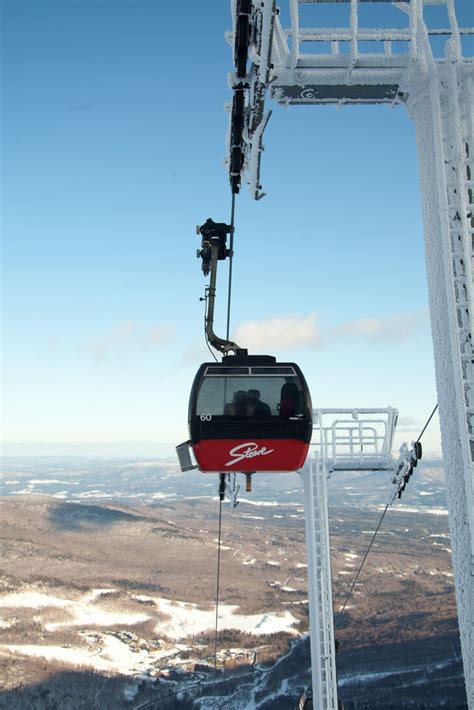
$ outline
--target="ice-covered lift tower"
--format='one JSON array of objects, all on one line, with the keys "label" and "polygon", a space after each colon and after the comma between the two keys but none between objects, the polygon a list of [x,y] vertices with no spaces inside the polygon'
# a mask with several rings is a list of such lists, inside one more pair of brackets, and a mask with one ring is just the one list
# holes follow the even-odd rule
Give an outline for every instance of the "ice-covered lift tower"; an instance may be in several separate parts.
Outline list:
[{"label": "ice-covered lift tower", "polygon": [[474,224],[472,210],[474,63],[472,48],[474,29],[472,0],[407,0],[400,2],[349,0],[282,0],[281,13],[274,0],[232,0],[234,28],[228,37],[234,49],[235,71],[230,80],[234,93],[229,134],[229,171],[233,192],[238,192],[242,178],[248,182],[255,198],[261,197],[260,166],[263,132],[270,116],[265,106],[266,93],[279,104],[404,104],[415,123],[419,158],[430,307],[442,441],[448,491],[448,504],[460,631],[469,706],[474,709],[474,521],[473,498],[474,453],[474,357],[472,340],[473,320],[473,252]]}]

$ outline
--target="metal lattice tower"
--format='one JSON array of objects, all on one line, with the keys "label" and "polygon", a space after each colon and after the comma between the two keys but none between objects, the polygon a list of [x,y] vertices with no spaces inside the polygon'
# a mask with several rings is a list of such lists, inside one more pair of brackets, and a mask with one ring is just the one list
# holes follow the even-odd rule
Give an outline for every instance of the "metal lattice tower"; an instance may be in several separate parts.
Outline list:
[{"label": "metal lattice tower", "polygon": [[321,409],[314,412],[314,437],[315,457],[309,460],[309,469],[301,472],[304,486],[305,504],[305,527],[307,551],[313,703],[316,710],[338,710],[332,592],[329,522],[328,515],[327,480],[333,472],[348,470],[382,470],[393,471],[395,462],[390,455],[398,414],[394,408],[381,409]]},{"label": "metal lattice tower", "polygon": [[[474,233],[472,177],[474,168],[473,152],[474,58],[468,54],[474,31],[473,5],[465,0],[411,0],[389,3],[382,0],[288,0],[280,13],[274,0],[231,0],[235,28],[227,37],[234,47],[235,72],[231,77],[234,99],[230,114],[229,149],[229,172],[233,191],[238,193],[242,179],[247,181],[256,200],[263,196],[259,175],[263,133],[271,113],[265,107],[267,92],[278,104],[404,104],[415,123],[420,171],[431,323],[444,462],[447,481],[449,517],[461,643],[469,708],[474,709],[474,423],[473,280]],[[326,21],[340,13],[341,23]],[[434,13],[444,21],[431,21]]]},{"label": "metal lattice tower", "polygon": [[311,458],[309,465],[309,470],[301,474],[304,486],[305,510],[305,530],[307,545],[308,585],[310,628],[310,642],[312,666],[313,707],[331,710],[337,710],[337,684],[335,660],[335,644],[333,614],[330,547],[327,492],[327,470],[322,461]]}]

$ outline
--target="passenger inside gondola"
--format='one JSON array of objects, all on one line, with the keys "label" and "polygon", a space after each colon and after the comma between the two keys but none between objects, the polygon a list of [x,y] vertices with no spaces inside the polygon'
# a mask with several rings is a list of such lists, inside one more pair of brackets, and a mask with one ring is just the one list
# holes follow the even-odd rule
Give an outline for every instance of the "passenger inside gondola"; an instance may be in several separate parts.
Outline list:
[{"label": "passenger inside gondola", "polygon": [[272,413],[269,405],[261,401],[260,396],[260,391],[256,389],[249,389],[248,391],[240,390],[234,392],[231,404],[226,402],[224,409],[224,415],[240,417],[271,417]]},{"label": "passenger inside gondola", "polygon": [[224,409],[224,415],[242,417],[249,415],[249,407],[247,394],[245,390],[239,390],[234,392],[233,397],[231,403],[226,403]]},{"label": "passenger inside gondola", "polygon": [[230,360],[223,363],[203,363],[196,375],[190,397],[189,414],[189,428],[193,451],[199,468],[206,472],[218,472],[228,470],[227,466],[233,466],[232,470],[244,472],[267,471],[296,471],[304,464],[312,434],[312,412],[310,395],[303,375],[295,363],[275,363],[271,360],[268,364],[255,356],[255,361],[250,357],[235,363]]},{"label": "passenger inside gondola", "polygon": [[287,418],[299,415],[301,413],[300,400],[300,393],[296,384],[290,382],[286,382],[281,389],[281,396],[279,408],[280,418]]},{"label": "passenger inside gondola", "polygon": [[250,389],[246,392],[250,402],[252,402],[254,409],[254,415],[260,417],[272,417],[270,406],[264,402],[261,401],[260,396],[260,391],[257,389]]},{"label": "passenger inside gondola", "polygon": [[289,374],[264,374],[260,376],[228,375],[218,376],[211,371],[211,374],[204,377],[199,387],[196,405],[196,415],[200,421],[210,421],[206,417],[218,418],[259,419],[262,424],[264,420],[287,419],[291,417],[301,417],[306,410],[305,397],[301,385],[296,376]]}]

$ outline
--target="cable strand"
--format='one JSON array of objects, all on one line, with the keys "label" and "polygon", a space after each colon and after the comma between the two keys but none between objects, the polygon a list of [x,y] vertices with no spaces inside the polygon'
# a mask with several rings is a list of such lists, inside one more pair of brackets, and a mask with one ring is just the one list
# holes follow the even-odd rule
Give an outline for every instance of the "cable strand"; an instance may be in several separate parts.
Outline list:
[{"label": "cable strand", "polygon": [[393,501],[393,496],[391,496],[391,500],[387,503],[383,512],[380,518],[369,545],[367,550],[361,563],[344,602],[342,609],[338,613],[336,619],[337,620],[341,617],[351,596],[359,577],[367,557],[375,540],[375,538],[381,525],[385,515],[389,507]]},{"label": "cable strand", "polygon": [[[231,304],[232,286],[232,275],[233,257],[234,235],[235,213],[235,193],[232,193],[231,204],[230,234],[229,257],[229,279],[228,284],[227,315],[226,338],[229,341]],[[220,497],[219,510],[218,545],[217,568],[216,593],[215,635],[214,648],[214,670],[217,674],[217,657],[218,635],[218,618],[219,598],[220,576],[220,562],[221,540],[222,503],[222,497]]]},{"label": "cable strand", "polygon": [[[216,578],[216,591],[215,614],[215,625],[214,648],[214,674],[217,675],[217,660],[218,638],[218,622],[219,600],[220,576],[221,529],[222,519],[222,498],[219,494],[219,512],[218,535],[217,571]],[[213,705],[216,706],[216,699],[215,695],[216,691],[216,682],[213,685]],[[220,474],[221,478],[224,474]]]},{"label": "cable strand", "polygon": [[217,672],[217,656],[218,634],[218,620],[219,598],[220,574],[220,563],[221,541],[222,506],[222,499],[220,499],[219,504],[219,513],[218,536],[217,570],[216,589],[216,599],[215,628],[214,651],[214,671]]},{"label": "cable strand", "polygon": [[215,361],[218,362],[217,358],[214,352],[211,348],[207,334],[206,328],[207,316],[207,306],[208,302],[207,295],[207,290],[206,292],[206,296],[202,299],[200,299],[205,301],[204,310],[204,334],[205,340],[207,347]]},{"label": "cable strand", "polygon": [[438,404],[436,404],[430,416],[424,426],[416,441],[418,443],[423,435],[436,411],[438,408]]},{"label": "cable strand", "polygon": [[228,298],[227,303],[227,320],[226,339],[229,340],[230,322],[231,301],[232,285],[233,250],[234,240],[234,232],[235,210],[235,193],[232,193],[231,208],[231,219],[230,224],[231,228],[230,233],[229,264]]},{"label": "cable strand", "polygon": [[[391,496],[389,501],[386,505],[380,518],[372,537],[367,550],[360,565],[341,609],[336,616],[335,621],[335,627],[337,621],[341,618],[354,589],[366,560],[374,542],[379,529],[389,507],[394,501],[398,492],[396,490]],[[436,411],[438,407],[438,404],[436,404],[418,437],[416,441],[418,443],[421,439]]]}]

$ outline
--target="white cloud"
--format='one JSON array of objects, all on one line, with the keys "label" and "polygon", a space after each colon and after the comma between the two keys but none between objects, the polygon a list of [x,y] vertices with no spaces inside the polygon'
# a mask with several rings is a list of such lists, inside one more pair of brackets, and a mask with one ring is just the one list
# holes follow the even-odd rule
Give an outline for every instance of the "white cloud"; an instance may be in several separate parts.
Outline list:
[{"label": "white cloud", "polygon": [[284,349],[289,349],[304,346],[313,345],[319,342],[320,336],[316,325],[317,313],[312,313],[306,316],[281,316],[259,321],[247,321],[238,326],[233,336],[234,340],[242,347],[256,352],[270,350],[275,348]]},{"label": "white cloud", "polygon": [[[232,338],[241,348],[247,348],[253,353],[295,349],[303,347],[312,347],[328,344],[336,338],[357,338],[368,341],[392,342],[410,339],[420,331],[426,331],[429,322],[427,311],[415,311],[394,316],[361,318],[346,322],[334,328],[321,332],[317,324],[318,314],[278,316],[261,320],[251,320],[241,323],[232,334]],[[209,357],[203,343],[192,345],[183,358],[186,363]]]},{"label": "white cloud", "polygon": [[211,347],[211,353],[205,344],[204,335],[203,335],[202,339],[194,339],[190,345],[184,351],[181,361],[183,365],[192,365],[197,367],[199,363],[207,361],[212,361],[213,355],[219,359],[219,353]]},{"label": "white cloud", "polygon": [[405,340],[415,335],[419,330],[425,330],[428,324],[428,315],[427,311],[419,311],[411,313],[407,313],[389,317],[378,317],[362,318],[344,323],[331,331],[331,336],[357,337],[363,339],[383,341]]},{"label": "white cloud", "polygon": [[152,347],[161,346],[168,343],[173,336],[174,331],[171,327],[165,324],[156,325],[150,327],[136,324],[135,322],[127,321],[110,330],[102,337],[93,342],[90,348],[98,362],[102,362],[112,357],[124,349],[133,345],[141,347]]},{"label": "white cloud", "polygon": [[423,424],[417,419],[413,417],[407,416],[399,416],[397,423],[397,432],[407,432],[409,433],[416,430],[420,430]]},{"label": "white cloud", "polygon": [[110,331],[100,339],[94,342],[91,347],[97,361],[102,361],[107,358],[107,356],[128,342],[136,331],[136,324],[130,321],[121,324]]},{"label": "white cloud", "polygon": [[173,329],[166,325],[157,325],[149,328],[147,335],[147,341],[149,345],[155,346],[162,345],[169,341],[173,334]]}]

